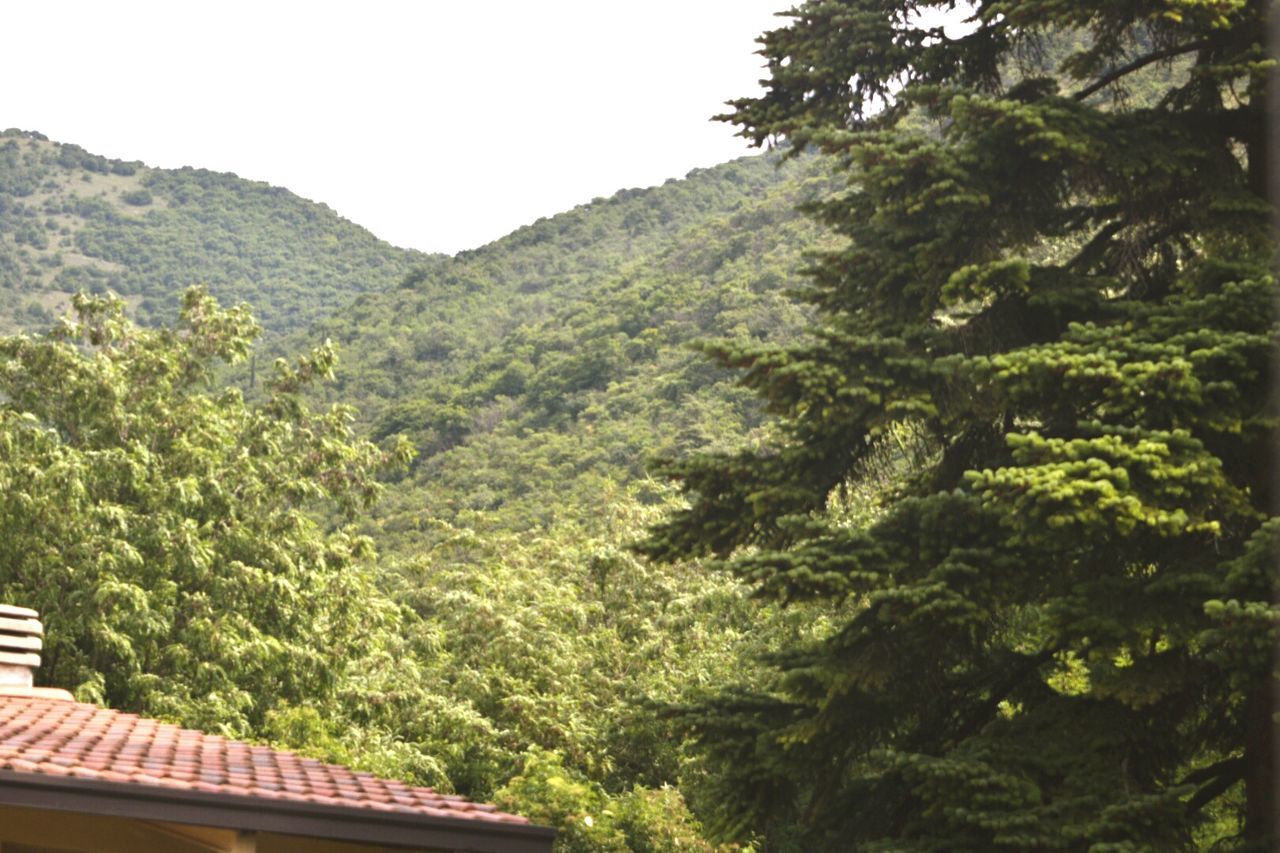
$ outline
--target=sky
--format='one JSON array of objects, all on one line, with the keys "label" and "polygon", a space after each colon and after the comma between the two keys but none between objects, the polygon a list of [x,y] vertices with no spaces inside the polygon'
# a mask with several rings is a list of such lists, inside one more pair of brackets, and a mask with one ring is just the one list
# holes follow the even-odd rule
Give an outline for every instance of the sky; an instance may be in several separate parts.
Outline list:
[{"label": "sky", "polygon": [[169,168],[191,165],[267,182],[320,202],[398,246],[449,253],[482,245],[528,223],[625,188],[647,186],[752,152],[728,124],[709,121],[726,100],[756,93],[763,73],[754,38],[781,23],[772,13],[789,7],[787,0],[654,0],[618,3],[601,0],[424,0],[296,3],[285,0],[149,1],[10,3],[6,11],[8,80],[0,99],[0,126],[34,130],[97,154]]}]

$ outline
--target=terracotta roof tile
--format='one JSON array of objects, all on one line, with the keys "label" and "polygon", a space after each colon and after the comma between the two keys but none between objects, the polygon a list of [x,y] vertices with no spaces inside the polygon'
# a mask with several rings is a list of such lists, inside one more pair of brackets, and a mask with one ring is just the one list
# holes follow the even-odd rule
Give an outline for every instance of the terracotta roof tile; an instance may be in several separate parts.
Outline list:
[{"label": "terracotta roof tile", "polygon": [[493,805],[473,803],[455,795],[440,794],[428,787],[415,787],[279,750],[244,743],[96,706],[56,698],[0,695],[0,770],[88,778],[121,784],[144,785],[234,795],[491,822],[528,824],[525,818],[497,811]]}]

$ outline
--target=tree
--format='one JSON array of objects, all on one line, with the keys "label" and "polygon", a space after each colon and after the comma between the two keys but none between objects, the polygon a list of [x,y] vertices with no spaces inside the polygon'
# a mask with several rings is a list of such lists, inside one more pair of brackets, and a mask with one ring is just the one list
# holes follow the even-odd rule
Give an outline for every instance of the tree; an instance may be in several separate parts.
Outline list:
[{"label": "tree", "polygon": [[[654,530],[641,549],[657,558],[718,554],[765,596],[842,602],[850,616],[824,640],[779,651],[771,691],[730,688],[677,712],[714,775],[718,831],[729,838],[764,832],[774,849],[1006,850],[1181,848],[1218,842],[1266,846],[1273,827],[1273,552],[1280,525],[1271,518],[1273,414],[1264,407],[1275,340],[1265,118],[1271,60],[1260,43],[1271,4],[1257,0],[1043,0],[916,3],[897,0],[812,0],[760,39],[769,74],[763,95],[734,102],[729,119],[756,145],[785,137],[793,153],[817,147],[843,166],[849,186],[810,208],[844,242],[814,260],[806,293],[821,315],[810,339],[787,347],[716,345],[708,349],[762,396],[776,418],[774,439],[761,449],[695,456],[669,465],[691,504]],[[847,495],[870,495],[859,475],[903,433],[915,436],[877,506],[851,506]],[[966,36],[922,21],[945,10],[969,14]]]},{"label": "tree", "polygon": [[310,412],[297,392],[330,372],[334,353],[326,345],[291,367],[281,360],[265,401],[254,405],[211,382],[217,363],[243,359],[258,329],[245,307],[223,310],[200,290],[190,290],[175,328],[143,330],[126,321],[120,299],[76,296],[74,317],[44,336],[0,338],[0,599],[39,608],[49,628],[40,680],[73,689],[82,698],[243,735],[262,730],[270,712],[297,704],[332,703],[350,662],[377,651],[380,627],[396,624],[397,611],[374,589],[368,567],[372,549],[368,539],[320,529],[307,510],[330,502],[350,512],[368,505],[379,490],[374,474],[396,457],[352,436],[347,408]]}]

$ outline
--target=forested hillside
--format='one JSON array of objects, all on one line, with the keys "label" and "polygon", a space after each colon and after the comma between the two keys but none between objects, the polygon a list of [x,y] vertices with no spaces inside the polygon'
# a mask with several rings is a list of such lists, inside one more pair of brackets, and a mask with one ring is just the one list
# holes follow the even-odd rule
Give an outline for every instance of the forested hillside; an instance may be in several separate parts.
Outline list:
[{"label": "forested hillside", "polygon": [[359,293],[385,289],[402,279],[411,268],[433,263],[433,258],[389,245],[320,204],[305,200],[282,188],[201,169],[152,169],[141,163],[107,159],[74,145],[48,140],[38,133],[9,130],[0,135],[0,331],[42,328],[67,309],[74,291],[115,292],[127,298],[131,313],[143,323],[170,322],[177,316],[179,296],[186,287],[200,283],[224,303],[248,302],[270,336],[300,329],[333,312]]},{"label": "forested hillside", "polygon": [[14,131],[0,138],[0,323],[39,329],[74,288],[73,317],[44,334],[0,337],[0,597],[47,613],[47,678],[86,699],[259,740],[486,799],[560,829],[557,851],[702,851],[1274,849],[1277,522],[1271,477],[1277,420],[1265,405],[1277,348],[1275,259],[1264,119],[1272,62],[1260,43],[1265,2],[976,0],[965,36],[921,21],[921,7],[954,17],[956,3],[809,0],[760,40],[770,80],[726,115],[751,142],[783,148],[586,204],[449,259],[401,252],[285,191],[205,172],[150,170]]},{"label": "forested hillside", "polygon": [[369,529],[383,544],[413,551],[429,522],[461,519],[514,531],[545,528],[557,521],[594,522],[603,496],[645,478],[650,456],[734,445],[759,425],[760,408],[690,345],[712,338],[783,342],[801,335],[807,313],[787,296],[807,249],[819,243],[819,230],[794,207],[831,188],[825,165],[811,157],[780,166],[773,156],[740,159],[648,190],[628,190],[518,230],[504,239],[413,275],[395,290],[362,297],[309,335],[313,343],[330,337],[340,349],[342,368],[330,396],[355,404],[379,441],[404,434],[420,452],[412,472],[393,486]]},{"label": "forested hillside", "polygon": [[[230,442],[173,450],[174,481],[122,494],[85,459],[146,457],[159,423],[132,422],[112,405],[85,448],[76,439],[40,452],[77,460],[78,484],[116,509],[33,535],[70,543],[77,535],[134,556],[99,567],[89,553],[77,581],[92,601],[116,601],[108,617],[63,607],[62,634],[71,640],[55,677],[84,697],[230,731],[501,802],[566,829],[564,849],[707,848],[686,802],[697,803],[700,773],[646,706],[687,701],[706,685],[759,669],[754,659],[781,638],[820,636],[829,624],[824,609],[786,611],[747,600],[735,578],[695,566],[653,567],[625,550],[672,505],[672,489],[647,475],[651,456],[734,446],[758,430],[764,412],[691,345],[709,339],[786,342],[801,337],[809,314],[787,295],[807,248],[822,244],[820,229],[794,209],[833,187],[825,163],[807,156],[785,164],[771,156],[748,158],[583,205],[455,258],[420,258],[382,292],[364,294],[308,331],[269,340],[230,373],[213,365],[248,355],[252,331],[246,318],[193,295],[176,335],[131,329],[107,303],[90,301],[75,334],[82,343],[106,342],[94,363],[113,364],[77,394],[111,400],[135,383],[149,406],[206,412],[196,430]],[[88,249],[172,238],[175,246],[207,248],[200,219],[212,205],[229,234],[256,215],[280,218],[254,201],[283,193],[204,172],[138,173],[139,166],[90,162],[89,182],[138,180],[96,199],[93,217],[71,222],[76,269],[111,269],[92,278],[88,290],[120,289],[144,321],[163,319],[143,251],[121,255],[116,269]],[[320,680],[275,695],[203,679],[191,684],[144,633],[204,649],[212,630],[230,655],[275,648],[259,667],[279,675],[282,657],[299,655]],[[241,474],[208,472],[247,451],[257,473],[273,483],[254,523],[281,525],[288,552],[231,544],[207,513],[243,511],[221,484]],[[382,467],[382,501],[372,505],[368,448],[321,435],[298,394],[308,389],[311,405],[351,404],[359,426],[397,459],[411,445],[417,456],[407,467]],[[305,658],[311,621],[336,624],[327,588],[340,566],[364,600],[350,615],[371,625],[349,654]],[[264,583],[285,584],[287,604],[249,626],[204,614],[203,602],[262,595]],[[209,591],[187,596],[189,570],[165,557],[185,519],[195,521],[200,558],[199,589],[225,560],[234,567]],[[52,231],[46,247],[22,243],[29,299],[54,292],[73,275],[45,260],[62,250]],[[40,572],[13,565],[5,571],[8,594],[57,611]],[[288,305],[297,294],[266,273],[245,276],[230,295]],[[8,156],[53,169],[41,156],[88,157],[74,148],[20,136]],[[268,420],[243,432],[247,416],[235,396],[202,396],[212,376],[231,381]],[[292,440],[312,440],[328,468],[296,470],[302,460],[276,456]],[[178,383],[143,389],[164,360],[200,365]],[[13,358],[71,357],[64,344],[13,342]],[[174,280],[197,279],[203,254],[174,251]],[[10,390],[33,412],[39,396],[15,362]],[[20,488],[37,506],[54,500],[61,485],[38,482]],[[318,354],[281,375],[270,361],[315,346]],[[62,188],[28,196],[15,221],[26,222],[37,195],[50,210]],[[340,354],[334,382],[316,386],[330,362],[329,338]],[[224,259],[254,271],[262,257],[228,250]],[[101,651],[98,635],[114,623],[128,626]],[[48,315],[32,310],[16,319],[25,326],[47,323]],[[344,408],[325,416],[325,430],[337,430],[347,416]],[[295,501],[323,524],[314,529],[293,509]],[[143,188],[152,196],[146,206],[122,198]],[[162,668],[173,687],[145,687]],[[65,415],[54,406],[36,417],[50,423]],[[133,518],[125,531],[114,528],[121,511]]]}]

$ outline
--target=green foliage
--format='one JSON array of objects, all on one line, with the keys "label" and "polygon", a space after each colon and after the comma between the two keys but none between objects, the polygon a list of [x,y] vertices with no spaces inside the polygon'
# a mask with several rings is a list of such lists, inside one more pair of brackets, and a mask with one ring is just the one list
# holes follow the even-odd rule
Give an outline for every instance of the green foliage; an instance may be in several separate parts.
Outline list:
[{"label": "green foliage", "polygon": [[628,849],[624,835],[614,824],[609,797],[599,788],[580,776],[565,769],[559,755],[532,748],[526,755],[522,772],[497,794],[497,801],[501,806],[519,811],[540,824],[556,826],[559,830],[555,848],[560,853],[593,853],[607,851],[622,853]]},{"label": "green foliage", "polygon": [[621,549],[668,506],[639,488],[639,494],[608,492],[600,510],[606,533],[591,533],[583,523],[562,523],[537,536],[471,530],[437,522],[430,531],[433,547],[397,567],[396,597],[414,609],[433,644],[434,688],[483,715],[502,757],[496,765],[450,763],[448,773],[460,789],[487,796],[513,771],[522,751],[530,745],[557,752],[573,770],[612,791],[677,783],[685,763],[666,726],[646,709],[651,702],[682,702],[702,686],[752,669],[742,658],[763,651],[772,635],[808,630],[810,614],[790,614],[746,600],[734,578],[684,567],[651,567]]},{"label": "green foliage", "polygon": [[[766,690],[747,682],[677,711],[710,772],[698,801],[713,806],[713,828],[726,839],[762,834],[778,849],[884,850],[1175,849],[1214,844],[1269,849],[1274,817],[1272,663],[1276,626],[1271,466],[1275,416],[1263,410],[1275,353],[1273,239],[1266,200],[1264,3],[974,2],[967,36],[917,27],[917,12],[956,6],[885,0],[813,0],[788,13],[788,25],[761,38],[770,75],[764,95],[736,102],[730,118],[757,144],[782,135],[796,151],[815,146],[842,163],[849,185],[809,208],[844,240],[815,260],[807,293],[821,320],[808,340],[789,345],[725,343],[708,349],[778,416],[761,446],[706,452],[670,465],[691,503],[654,531],[642,550],[655,557],[722,556],[764,596],[842,602],[851,610],[831,634],[781,648]],[[882,474],[888,440],[911,433]],[[870,511],[850,507],[850,494],[876,498]],[[1137,80],[1141,97],[1112,97]]]},{"label": "green foliage", "polygon": [[637,853],[664,853],[675,850],[704,851],[735,849],[711,844],[702,837],[702,827],[689,811],[679,792],[672,788],[648,789],[637,787],[615,799],[613,820],[625,838],[628,852]]},{"label": "green foliage", "polygon": [[677,792],[671,788],[653,789],[636,788],[624,794],[612,796],[580,775],[565,767],[559,754],[532,747],[524,756],[521,770],[497,795],[498,805],[528,816],[536,822],[557,827],[559,832],[554,849],[559,853],[603,853],[608,850],[623,853],[664,853],[675,850],[705,851],[719,850],[700,837],[700,828]]},{"label": "green foliage", "polygon": [[258,328],[244,308],[221,310],[202,291],[188,291],[180,320],[173,329],[141,330],[125,321],[120,301],[76,296],[76,316],[41,338],[0,338],[0,596],[39,608],[50,626],[41,677],[90,699],[228,732],[252,733],[275,705],[333,698],[345,663],[374,652],[379,630],[394,624],[397,614],[374,591],[370,572],[371,542],[346,531],[322,531],[304,510],[315,502],[330,502],[349,514],[369,505],[380,489],[374,475],[393,458],[355,437],[347,408],[313,412],[296,396],[301,384],[328,374],[333,354],[322,348],[291,367],[281,362],[269,397],[256,406],[209,383],[216,363],[243,359]]},{"label": "green foliage", "polygon": [[679,792],[661,792],[703,772],[690,764],[651,704],[686,702],[704,685],[759,671],[754,659],[775,637],[817,634],[829,623],[819,615],[750,603],[733,579],[686,566],[654,567],[638,560],[624,548],[670,501],[643,477],[651,454],[726,445],[751,434],[762,416],[752,400],[686,344],[704,337],[781,341],[798,336],[806,315],[781,293],[781,284],[819,232],[792,209],[830,186],[824,164],[807,158],[779,170],[772,157],[734,162],[649,191],[628,191],[540,223],[405,281],[401,288],[362,298],[314,331],[341,344],[347,364],[333,394],[359,403],[380,442],[407,435],[421,454],[410,476],[395,479],[361,528],[377,540],[396,576],[390,593],[416,613],[436,656],[419,658],[447,705],[473,710],[489,733],[436,754],[453,787],[482,798],[507,785],[529,747],[556,753],[566,773],[629,814],[627,826],[600,823],[579,842],[609,844],[615,829],[640,850],[695,836],[693,820],[658,821],[660,798],[682,803]]},{"label": "green foliage", "polygon": [[[789,138],[785,156],[742,159],[646,190],[623,190],[448,260],[403,253],[284,191],[199,170],[154,171],[14,131],[0,139],[0,324],[44,329],[72,290],[124,293],[131,313],[149,324],[173,316],[179,285],[200,280],[225,298],[254,300],[272,331],[341,344],[348,367],[329,384],[333,346],[270,372],[251,356],[252,320],[193,293],[175,328],[135,329],[111,299],[79,297],[79,317],[44,337],[0,341],[0,596],[42,608],[51,627],[45,675],[86,697],[481,797],[561,828],[560,850],[712,850],[702,831],[775,850],[1172,848],[1256,839],[1268,780],[1255,771],[1270,745],[1263,694],[1275,630],[1264,448],[1273,425],[1260,411],[1272,349],[1270,251],[1257,175],[1261,57],[1243,4],[978,3],[976,33],[955,39],[914,29],[908,7],[886,0],[809,2],[763,41],[772,79],[766,96],[735,105],[750,139]],[[653,455],[678,456],[689,505],[645,478]],[[1176,67],[1154,61],[1094,91],[1090,80],[1157,53]],[[672,563],[649,563],[625,546],[667,513],[645,550]],[[806,261],[813,268],[800,305],[784,290]]]}]

